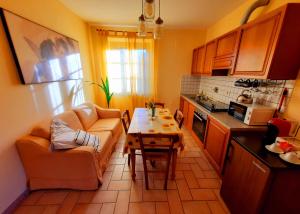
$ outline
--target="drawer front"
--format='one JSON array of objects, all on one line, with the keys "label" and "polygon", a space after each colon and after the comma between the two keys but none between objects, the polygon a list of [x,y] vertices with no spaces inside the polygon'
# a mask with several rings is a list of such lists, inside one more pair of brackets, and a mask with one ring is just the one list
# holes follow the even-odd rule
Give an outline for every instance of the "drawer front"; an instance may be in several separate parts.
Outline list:
[{"label": "drawer front", "polygon": [[231,68],[233,65],[233,57],[229,57],[231,58],[218,59],[214,59],[213,69],[216,68]]}]

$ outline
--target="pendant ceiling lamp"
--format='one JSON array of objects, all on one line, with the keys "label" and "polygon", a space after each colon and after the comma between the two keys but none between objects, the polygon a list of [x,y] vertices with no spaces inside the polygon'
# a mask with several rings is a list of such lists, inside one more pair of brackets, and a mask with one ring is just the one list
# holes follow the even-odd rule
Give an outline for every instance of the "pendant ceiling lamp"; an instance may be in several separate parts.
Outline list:
[{"label": "pendant ceiling lamp", "polygon": [[161,30],[163,22],[162,18],[160,16],[160,0],[157,1],[159,1],[158,10],[159,14],[157,19],[155,21],[155,0],[142,0],[142,13],[139,18],[138,35],[141,36],[146,36],[147,34],[147,25],[155,24],[153,35],[155,39],[159,39],[161,35]]}]

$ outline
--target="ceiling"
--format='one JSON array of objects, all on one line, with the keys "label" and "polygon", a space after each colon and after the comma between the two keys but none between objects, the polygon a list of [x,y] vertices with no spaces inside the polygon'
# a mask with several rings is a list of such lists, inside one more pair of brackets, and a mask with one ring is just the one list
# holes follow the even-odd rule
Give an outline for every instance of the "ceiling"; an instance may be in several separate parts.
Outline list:
[{"label": "ceiling", "polygon": [[[172,28],[204,28],[209,26],[246,1],[247,0],[171,0],[161,0],[161,16],[164,21],[164,26]],[[141,0],[60,0],[63,4],[85,20],[91,23],[96,23],[100,25],[107,25],[136,26],[138,22],[138,18],[141,13]],[[156,15],[158,15],[158,0],[156,0]]]}]

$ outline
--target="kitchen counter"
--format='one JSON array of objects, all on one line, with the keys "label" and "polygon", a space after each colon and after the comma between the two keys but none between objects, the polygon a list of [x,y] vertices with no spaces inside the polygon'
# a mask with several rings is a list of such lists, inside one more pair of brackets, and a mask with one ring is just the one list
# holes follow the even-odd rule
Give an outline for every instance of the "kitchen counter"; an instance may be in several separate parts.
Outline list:
[{"label": "kitchen counter", "polygon": [[231,116],[226,112],[211,112],[206,109],[194,101],[195,96],[193,95],[187,95],[181,94],[182,99],[183,98],[192,104],[197,108],[198,108],[206,113],[211,117],[218,121],[219,122],[224,126],[234,132],[235,131],[264,131],[268,128],[265,126],[250,126],[242,122]]},{"label": "kitchen counter", "polygon": [[263,139],[264,132],[260,132],[262,133],[256,133],[254,134],[250,133],[236,134],[232,136],[233,141],[234,140],[245,149],[263,163],[267,165],[269,167],[275,169],[295,169],[299,170],[300,166],[288,163],[281,159],[278,154],[270,152],[266,149],[265,150],[264,137]]}]

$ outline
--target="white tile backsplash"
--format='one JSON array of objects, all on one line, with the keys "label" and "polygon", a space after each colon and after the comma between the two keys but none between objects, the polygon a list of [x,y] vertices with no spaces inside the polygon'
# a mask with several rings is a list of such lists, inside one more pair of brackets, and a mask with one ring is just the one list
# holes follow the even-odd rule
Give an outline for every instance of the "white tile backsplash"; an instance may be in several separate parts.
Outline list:
[{"label": "white tile backsplash", "polygon": [[200,81],[200,77],[195,77],[187,75],[181,78],[181,93],[184,94],[197,94],[199,91]]},{"label": "white tile backsplash", "polygon": [[[295,80],[276,80],[278,81],[270,80],[264,80],[264,83],[267,83],[267,86],[263,86],[256,88],[246,88],[238,87],[234,86],[234,82],[240,78],[224,76],[208,77],[196,77],[187,75],[182,77],[181,82],[181,94],[195,94],[203,92],[204,93],[211,98],[228,104],[230,101],[235,100],[240,95],[242,91],[246,89],[250,90],[254,98],[254,102],[265,105],[268,105],[276,108],[277,107],[284,88],[288,88],[289,92],[288,95],[288,99],[285,100],[282,110],[283,112],[289,101],[293,91],[295,83]],[[214,88],[218,88],[218,92],[215,92]],[[253,81],[253,79],[250,80]]]}]

